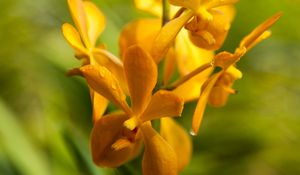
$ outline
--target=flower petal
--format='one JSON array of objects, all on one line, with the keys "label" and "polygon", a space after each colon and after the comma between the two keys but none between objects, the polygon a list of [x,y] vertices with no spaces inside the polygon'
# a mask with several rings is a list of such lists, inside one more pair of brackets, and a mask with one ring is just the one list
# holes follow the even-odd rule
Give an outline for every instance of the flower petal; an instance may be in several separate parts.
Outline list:
[{"label": "flower petal", "polygon": [[122,88],[126,94],[128,94],[127,85],[125,79],[124,73],[123,64],[120,59],[115,56],[109,52],[103,49],[98,49],[98,48],[93,50],[93,56],[95,63],[93,63],[91,64],[95,64],[103,66],[109,70],[116,78],[119,82]]},{"label": "flower petal", "polygon": [[89,42],[87,26],[85,9],[84,8],[83,1],[81,0],[68,0],[68,4],[71,14],[73,20],[77,29],[78,29],[83,41],[84,41],[85,46],[88,48],[90,44]]},{"label": "flower petal", "polygon": [[143,114],[140,116],[140,120],[143,122],[161,118],[163,117],[172,116],[180,116],[182,112],[183,108],[183,103],[184,105],[183,99],[180,98],[173,93],[168,91],[162,90],[157,91],[152,97],[150,102]]},{"label": "flower petal", "polygon": [[161,3],[163,3],[159,0],[135,0],[135,4],[136,8],[141,10],[149,12],[157,16],[161,16],[162,12],[162,8]]},{"label": "flower petal", "polygon": [[123,56],[125,51],[128,47],[133,45],[136,44],[143,46],[144,49],[149,52],[151,48],[153,42],[156,36],[159,32],[161,27],[161,20],[157,19],[141,19],[132,22],[126,25],[123,29],[120,36],[119,41],[119,45],[122,58]]},{"label": "flower petal", "polygon": [[144,110],[147,105],[149,101],[157,80],[157,67],[155,63],[152,59],[151,56],[140,47],[136,45],[129,47],[126,51],[124,55],[124,70],[132,103],[132,107],[134,114],[140,114]]},{"label": "flower petal", "polygon": [[105,18],[103,14],[97,7],[95,4],[89,1],[84,1],[84,8],[86,13],[87,21],[86,20],[87,25],[87,29],[90,43],[93,47],[96,43],[97,39],[104,29],[105,25]]},{"label": "flower petal", "polygon": [[[257,40],[261,41],[265,36],[264,32],[270,28],[275,22],[279,20],[279,19],[282,15],[282,13],[277,13],[270,18],[265,21],[257,27],[249,34],[240,42],[240,48],[244,48],[242,47],[248,48],[249,46],[253,47],[253,46],[254,41],[257,45],[258,42],[256,42]],[[263,35],[263,37],[262,39],[258,39],[262,36],[260,35]]]},{"label": "flower petal", "polygon": [[173,73],[175,72],[176,66],[176,57],[175,52],[173,47],[172,46],[167,53],[166,56],[164,64],[163,73],[163,84],[166,86],[172,77]]},{"label": "flower petal", "polygon": [[125,115],[119,114],[110,114],[112,115],[105,116],[96,122],[92,131],[91,136],[90,144],[92,153],[92,157],[95,164],[99,166],[110,167],[116,167],[121,165],[131,159],[138,149],[139,145],[139,142],[133,142],[125,147],[121,149],[115,150],[112,146],[117,140],[122,138],[123,126],[123,122],[129,118]]},{"label": "flower petal", "polygon": [[210,95],[211,91],[219,77],[223,74],[223,71],[220,72],[215,74],[209,79],[207,84],[204,89],[203,89],[198,101],[193,117],[192,125],[193,133],[194,135],[198,134],[199,128],[202,120],[206,105],[207,105],[208,99]]},{"label": "flower petal", "polygon": [[233,54],[230,53],[226,51],[224,51],[219,53],[215,56],[214,61],[214,65],[220,67],[225,68],[225,69],[237,62],[240,59],[241,55]]},{"label": "flower petal", "polygon": [[143,175],[177,175],[178,168],[177,165],[177,158],[176,154],[171,146],[148,124],[144,124],[141,126],[141,130],[143,135],[145,145],[145,149],[142,162]]},{"label": "flower petal", "polygon": [[197,46],[208,50],[216,50],[220,48],[223,44],[230,28],[231,24],[232,21],[235,14],[235,11],[233,6],[221,6],[223,7],[219,7],[212,9],[214,10],[210,10],[208,14],[212,15],[212,20],[206,24],[203,24],[203,21],[197,17],[196,17],[190,22],[186,25],[186,28],[190,30],[190,38],[193,43]]},{"label": "flower petal", "polygon": [[[184,30],[181,30],[176,39],[175,48],[175,49],[179,72],[183,76],[189,73],[200,66],[209,62],[213,59],[214,53],[214,52],[203,49],[200,48],[196,46],[190,41],[187,30],[183,29]],[[209,69],[205,71],[207,72],[206,73],[202,72],[200,78],[199,76],[199,80],[203,80],[207,78],[211,72],[213,70]]]},{"label": "flower petal", "polygon": [[[199,75],[201,79],[203,75],[199,74],[176,88],[177,89],[172,90],[173,93],[180,97],[184,99],[184,102],[188,102],[199,98],[201,91],[201,87],[205,80],[199,81]],[[187,92],[188,90],[188,94]]]},{"label": "flower petal", "polygon": [[194,14],[192,11],[188,10],[179,17],[172,20],[163,26],[153,43],[151,50],[151,54],[156,63],[159,63],[170,47],[174,41],[174,40],[179,32],[186,23],[193,15]]},{"label": "flower petal", "polygon": [[126,102],[126,97],[121,88],[118,82],[113,74],[103,66],[89,65],[88,65],[81,67],[80,70],[83,75],[86,79],[90,87],[95,90],[95,91],[115,104],[124,110],[127,114],[131,113],[129,108]]},{"label": "flower petal", "polygon": [[70,24],[66,23],[64,23],[62,27],[63,36],[72,47],[80,54],[86,54],[86,49],[84,47],[79,34],[75,28]]},{"label": "flower petal", "polygon": [[241,79],[242,77],[242,72],[234,66],[230,66],[227,70],[226,68],[226,73],[230,74],[234,80]]},{"label": "flower petal", "polygon": [[160,133],[163,138],[169,143],[176,153],[178,158],[178,170],[181,171],[189,162],[191,158],[192,148],[192,142],[190,137],[186,130],[174,121],[172,118],[167,117],[165,118],[161,118],[161,122]]},{"label": "flower petal", "polygon": [[201,0],[169,0],[170,4],[177,6],[180,6],[186,8],[191,9],[195,11],[198,11],[196,10],[200,7],[201,3]]},{"label": "flower petal", "polygon": [[94,123],[100,119],[104,113],[107,107],[108,103],[107,99],[102,96],[96,92],[92,89],[90,89],[91,96],[93,108],[93,121]]}]

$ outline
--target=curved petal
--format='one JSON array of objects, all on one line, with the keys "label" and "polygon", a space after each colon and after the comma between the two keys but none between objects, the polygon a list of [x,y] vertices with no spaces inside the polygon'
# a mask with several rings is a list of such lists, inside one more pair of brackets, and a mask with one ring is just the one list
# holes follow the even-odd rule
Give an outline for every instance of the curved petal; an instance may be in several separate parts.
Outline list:
[{"label": "curved petal", "polygon": [[62,27],[63,36],[72,47],[80,54],[86,54],[86,49],[84,47],[79,34],[75,28],[70,24],[66,23],[64,23]]},{"label": "curved petal", "polygon": [[[266,20],[258,26],[249,34],[242,40],[240,44],[240,48],[245,47],[246,49],[251,46],[252,47],[253,47],[253,43],[257,44],[259,42],[255,42],[259,40],[260,41],[266,37],[264,33],[267,30],[277,21],[279,20],[279,19],[282,15],[282,13],[278,13],[274,15],[273,16]],[[262,35],[264,37],[260,39],[259,39]]]},{"label": "curved petal", "polygon": [[128,48],[125,53],[124,58],[124,70],[132,103],[132,107],[134,114],[140,114],[144,110],[147,105],[149,101],[157,80],[157,67],[155,63],[152,59],[151,56],[140,47],[135,45]]},{"label": "curved petal", "polygon": [[89,48],[90,43],[89,42],[87,26],[86,18],[86,14],[84,8],[83,1],[81,0],[68,0],[68,4],[71,14],[73,20],[75,24],[75,25],[79,31],[86,47]]},{"label": "curved petal", "polygon": [[84,8],[86,13],[87,21],[87,28],[89,39],[90,42],[92,46],[95,46],[97,39],[102,32],[103,32],[105,25],[105,18],[101,11],[98,9],[96,5],[89,1],[84,1]]},{"label": "curved petal", "polygon": [[190,9],[196,12],[200,6],[201,4],[201,0],[169,0],[170,4],[177,6],[179,6]]},{"label": "curved petal", "polygon": [[[213,59],[214,53],[214,52],[203,49],[200,48],[196,46],[190,41],[187,30],[183,29],[184,30],[181,30],[176,39],[175,48],[176,55],[178,67],[180,74],[183,76],[189,73],[200,66],[211,61]],[[209,69],[204,73],[203,71],[200,75],[202,76],[198,76],[199,80],[203,80],[207,78],[213,69]]]},{"label": "curved petal", "polygon": [[167,53],[166,56],[164,64],[163,73],[163,85],[166,86],[172,77],[173,73],[175,72],[176,66],[176,59],[175,50],[172,46]]},{"label": "curved petal", "polygon": [[141,20],[136,20],[126,25],[123,29],[120,35],[119,42],[119,46],[122,58],[126,49],[130,46],[134,45],[135,44],[141,45],[145,50],[149,52],[151,48],[153,42],[156,36],[159,32],[161,27],[161,20],[159,19],[139,19]]},{"label": "curved petal", "polygon": [[143,122],[161,118],[163,117],[172,116],[180,116],[182,112],[183,108],[183,103],[184,105],[183,99],[180,98],[173,93],[168,91],[162,90],[157,91],[152,97],[150,102],[143,114],[140,116],[140,120]]},{"label": "curved petal", "polygon": [[[230,28],[231,24],[232,21],[235,14],[235,11],[233,6],[222,6],[209,11],[209,13],[213,18],[207,25],[203,25],[201,18],[200,20],[196,18],[186,26],[190,31],[190,38],[193,43],[197,46],[208,50],[216,50],[220,48],[223,44]],[[196,30],[191,29],[191,26],[193,26],[196,25]]]},{"label": "curved petal", "polygon": [[213,75],[209,80],[207,84],[204,89],[203,89],[198,101],[193,117],[192,125],[193,133],[194,135],[198,134],[199,129],[203,116],[211,91],[213,88],[215,84],[218,79],[223,73],[223,71],[222,71],[218,73]]},{"label": "curved petal", "polygon": [[186,12],[181,15],[181,16],[170,21],[163,26],[153,43],[151,50],[151,54],[156,63],[159,63],[170,47],[174,41],[177,35],[182,28],[193,15],[194,14],[192,11],[188,10]]},{"label": "curved petal", "polygon": [[105,116],[96,122],[92,131],[90,143],[93,161],[99,166],[110,167],[117,167],[123,164],[132,158],[133,155],[136,151],[139,144],[137,141],[137,143],[133,142],[121,149],[115,149],[111,147],[118,139],[122,138],[123,127],[123,123],[128,117],[124,115],[120,114],[111,115]]},{"label": "curved petal", "polygon": [[[184,102],[188,102],[199,98],[201,91],[201,87],[205,80],[204,79],[201,81],[198,80],[198,77],[199,75],[201,79],[203,75],[199,74],[176,88],[177,89],[172,90],[172,92],[176,94],[178,96],[184,99]],[[187,92],[188,90],[188,94]]]},{"label": "curved petal", "polygon": [[93,108],[93,121],[94,123],[100,119],[104,113],[107,107],[108,103],[107,99],[102,96],[94,91],[93,89],[90,89],[91,96]]},{"label": "curved petal", "polygon": [[192,150],[192,142],[190,137],[186,130],[174,121],[172,118],[167,117],[161,119],[161,123],[160,132],[161,136],[169,143],[176,153],[178,158],[178,171],[181,171],[189,162],[191,158]]},{"label": "curved petal", "polygon": [[103,49],[94,49],[93,52],[93,58],[95,59],[90,62],[94,61],[96,63],[91,63],[103,66],[109,70],[116,78],[119,82],[122,88],[127,95],[128,93],[128,91],[126,82],[124,74],[123,64],[120,59],[115,56],[109,52]]},{"label": "curved petal", "polygon": [[224,51],[219,53],[215,56],[214,61],[214,65],[220,67],[225,68],[225,69],[229,67],[235,63],[240,60],[241,55],[234,54]]},{"label": "curved petal", "polygon": [[230,74],[233,78],[235,80],[243,78],[242,77],[242,72],[234,66],[230,66],[227,70],[226,68],[226,73]]},{"label": "curved petal", "polygon": [[226,104],[230,93],[223,88],[225,87],[220,86],[216,86],[215,88],[214,86],[210,94],[208,101],[208,103],[214,107],[221,107],[225,105]]},{"label": "curved petal", "polygon": [[178,175],[177,158],[176,154],[171,146],[148,124],[144,124],[141,126],[141,130],[143,135],[145,147],[142,163],[143,175]]},{"label": "curved petal", "polygon": [[225,105],[230,94],[235,94],[236,92],[233,88],[232,90],[232,86],[235,80],[239,79],[242,77],[242,73],[235,67],[234,66],[230,66],[220,77],[217,81],[214,87],[212,88],[208,101],[209,104],[215,107],[221,107]]},{"label": "curved petal", "polygon": [[114,75],[112,75],[110,71],[108,71],[105,67],[101,66],[89,65],[85,65],[87,66],[80,67],[80,70],[83,75],[86,79],[90,87],[95,90],[95,91],[115,104],[124,110],[127,114],[131,113],[129,108],[126,102],[126,97]]},{"label": "curved petal", "polygon": [[157,16],[161,16],[162,14],[162,7],[161,2],[162,4],[161,0],[135,0],[135,4],[136,8],[141,10],[149,12]]}]

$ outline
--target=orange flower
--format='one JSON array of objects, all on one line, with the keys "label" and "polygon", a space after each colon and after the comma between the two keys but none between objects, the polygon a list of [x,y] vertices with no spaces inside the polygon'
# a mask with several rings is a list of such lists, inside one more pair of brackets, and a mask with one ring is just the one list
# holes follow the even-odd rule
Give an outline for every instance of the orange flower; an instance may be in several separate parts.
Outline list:
[{"label": "orange flower", "polygon": [[[170,0],[169,2],[173,5],[182,7],[176,14],[172,20],[165,24],[162,28],[154,41],[150,52],[153,58],[157,62],[159,62],[167,52],[177,35],[184,26],[190,31],[190,37],[193,43],[198,46],[206,49],[215,50],[221,46],[228,32],[232,20],[234,15],[234,10],[231,4],[237,3],[237,0],[227,0],[221,1],[215,0],[209,1],[187,0],[183,1],[179,0]],[[157,2],[151,4],[153,4],[157,6]]]},{"label": "orange flower", "polygon": [[[157,80],[157,67],[151,56],[140,47],[135,45],[128,48],[124,54],[124,70],[131,99],[131,108],[127,105],[126,98],[116,78],[105,67],[89,65],[81,67],[80,70],[90,86],[97,92],[109,100],[122,109],[125,114],[113,114],[104,117],[96,123],[93,129],[91,139],[91,147],[94,162],[98,165],[112,167],[118,166],[127,161],[136,155],[134,151],[138,146],[140,138],[144,140],[145,149],[142,166],[143,166],[143,174],[153,174],[157,175],[170,174],[177,174],[179,168],[177,164],[177,158],[174,150],[151,126],[150,121],[156,119],[169,116],[180,116],[183,108],[183,100],[171,92],[160,90],[153,95],[151,95]],[[165,131],[164,134],[173,134],[168,131]]]},{"label": "orange flower", "polygon": [[217,73],[213,74],[206,82],[202,88],[202,91],[197,104],[196,109],[194,113],[192,125],[193,131],[197,135],[199,128],[204,112],[207,102],[215,106],[221,106],[225,104],[227,100],[228,95],[235,92],[231,87],[234,81],[242,77],[242,73],[237,69],[235,67],[235,63],[239,61],[242,56],[254,46],[263,40],[269,37],[271,33],[267,31],[280,17],[282,13],[278,13],[273,16],[265,21],[257,27],[248,35],[240,42],[240,45],[233,54],[228,52],[222,52],[216,55],[214,59],[214,65],[222,68],[222,70]]},{"label": "orange flower", "polygon": [[[103,31],[105,26],[105,18],[101,11],[90,1],[74,0],[68,0],[68,3],[71,14],[76,27],[75,29],[71,24],[67,23],[63,24],[62,29],[63,35],[70,45],[74,48],[77,58],[83,59],[83,65],[87,64],[96,65],[101,65],[106,67],[117,76],[117,77],[121,82],[124,78],[123,77],[122,68],[123,66],[120,60],[116,57],[102,48],[103,46],[96,47],[96,42],[98,38]],[[93,103],[93,120],[95,121],[99,119],[102,115],[107,107],[108,101],[104,98],[91,90],[91,96]]]}]

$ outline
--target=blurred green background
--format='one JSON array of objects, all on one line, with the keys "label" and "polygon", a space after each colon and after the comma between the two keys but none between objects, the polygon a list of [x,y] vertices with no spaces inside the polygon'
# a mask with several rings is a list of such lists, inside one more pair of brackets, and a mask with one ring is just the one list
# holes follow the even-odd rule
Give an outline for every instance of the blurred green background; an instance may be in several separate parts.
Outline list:
[{"label": "blurred green background", "polygon": [[[88,90],[83,79],[75,77],[69,78],[64,75],[68,69],[78,66],[79,62],[73,58],[73,51],[63,38],[60,29],[63,22],[71,22],[66,0],[0,0],[0,37],[1,41],[0,54],[0,175],[92,175],[109,174],[113,175],[132,174],[140,174],[140,160],[138,159],[117,169],[104,169],[98,168],[92,164],[88,146],[89,134],[92,126],[91,117],[91,107]],[[233,51],[241,39],[258,24],[278,11],[282,11],[284,15],[276,25],[272,28],[273,36],[259,45],[246,55],[238,64],[239,68],[243,71],[243,79],[237,81],[234,87],[238,90],[239,94],[230,96],[227,106],[217,109],[209,107],[206,112],[203,124],[197,137],[193,137],[194,147],[193,157],[189,165],[181,174],[190,175],[300,175],[300,23],[299,0],[251,0],[242,0],[237,6],[237,15],[225,44],[221,50]],[[107,29],[101,37],[101,42],[106,44],[109,50],[118,56],[118,47],[117,42],[120,30],[125,24],[134,19],[149,16],[148,14],[135,10],[131,0],[94,0],[107,17]],[[186,105],[183,117],[178,119],[186,129],[190,129],[191,113],[195,106],[195,102]]]}]

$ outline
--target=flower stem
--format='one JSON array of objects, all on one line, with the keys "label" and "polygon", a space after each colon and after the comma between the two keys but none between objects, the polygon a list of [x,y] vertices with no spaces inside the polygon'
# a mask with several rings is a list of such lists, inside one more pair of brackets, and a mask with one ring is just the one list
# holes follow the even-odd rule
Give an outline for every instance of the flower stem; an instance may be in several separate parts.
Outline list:
[{"label": "flower stem", "polygon": [[163,13],[162,18],[162,26],[163,26],[170,20],[169,16],[170,12],[169,14],[170,10],[170,3],[169,5],[168,0],[162,0],[162,15]]},{"label": "flower stem", "polygon": [[176,81],[169,86],[163,89],[172,90],[176,88],[189,80],[200,73],[211,67],[213,67],[213,64],[211,63],[207,63],[199,67],[193,71],[188,74],[184,76],[180,79]]}]

